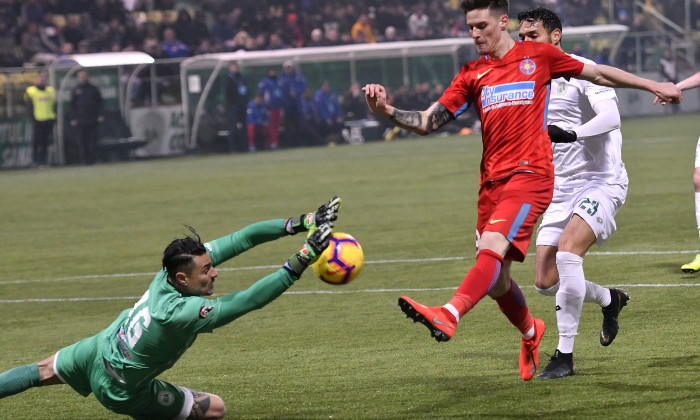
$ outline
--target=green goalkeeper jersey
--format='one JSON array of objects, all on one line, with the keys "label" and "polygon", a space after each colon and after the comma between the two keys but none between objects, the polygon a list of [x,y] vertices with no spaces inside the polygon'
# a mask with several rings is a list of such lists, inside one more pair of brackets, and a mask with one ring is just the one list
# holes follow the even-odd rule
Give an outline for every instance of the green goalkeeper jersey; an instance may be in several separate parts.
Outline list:
[{"label": "green goalkeeper jersey", "polygon": [[[212,331],[255,309],[261,308],[279,296],[292,285],[297,278],[281,267],[275,272],[254,283],[250,288],[214,299],[197,296],[182,296],[167,280],[167,272],[163,269],[157,274],[146,292],[133,308],[125,310],[110,326],[100,334],[104,339],[100,340],[103,356],[128,386],[138,388],[172,366],[194,342],[199,333]],[[255,246],[287,235],[283,219],[256,223],[232,234],[204,244],[215,266]]]}]

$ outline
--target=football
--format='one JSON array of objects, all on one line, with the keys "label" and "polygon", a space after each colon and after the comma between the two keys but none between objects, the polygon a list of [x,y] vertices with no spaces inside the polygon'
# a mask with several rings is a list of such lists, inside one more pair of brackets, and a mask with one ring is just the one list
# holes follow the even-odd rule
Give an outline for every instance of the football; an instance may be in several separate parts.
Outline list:
[{"label": "football", "polygon": [[363,268],[364,260],[363,250],[357,240],[349,234],[336,232],[332,234],[329,245],[323,252],[317,261],[311,265],[316,275],[324,282],[335,285],[347,284],[357,277]]}]

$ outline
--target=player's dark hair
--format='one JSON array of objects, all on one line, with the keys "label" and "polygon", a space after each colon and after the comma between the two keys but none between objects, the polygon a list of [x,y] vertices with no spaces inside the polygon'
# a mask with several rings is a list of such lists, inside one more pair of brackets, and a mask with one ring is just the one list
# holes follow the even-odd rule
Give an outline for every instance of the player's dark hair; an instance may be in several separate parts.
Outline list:
[{"label": "player's dark hair", "polygon": [[518,13],[517,19],[520,25],[523,21],[534,22],[541,22],[547,33],[549,34],[556,29],[562,30],[562,24],[560,19],[557,14],[545,8],[540,7],[522,12]]},{"label": "player's dark hair", "polygon": [[461,8],[465,14],[473,10],[480,9],[488,9],[497,11],[500,15],[504,14],[508,15],[509,5],[508,0],[462,0],[461,4]]},{"label": "player's dark hair", "polygon": [[188,272],[192,267],[194,257],[206,253],[206,249],[203,244],[199,235],[191,226],[185,225],[194,236],[187,236],[183,238],[173,240],[164,250],[162,263],[164,268],[167,272],[169,281],[174,282],[176,273],[182,271]]}]

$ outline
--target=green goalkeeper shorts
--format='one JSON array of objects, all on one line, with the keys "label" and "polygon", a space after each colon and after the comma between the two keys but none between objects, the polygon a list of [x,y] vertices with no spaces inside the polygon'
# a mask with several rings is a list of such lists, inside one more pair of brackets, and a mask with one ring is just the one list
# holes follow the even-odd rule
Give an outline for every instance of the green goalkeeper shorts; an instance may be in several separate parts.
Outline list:
[{"label": "green goalkeeper shorts", "polygon": [[194,401],[190,390],[156,379],[136,388],[121,383],[109,372],[101,353],[99,344],[100,334],[92,337],[84,339],[72,345],[58,351],[55,358],[54,371],[60,379],[82,395],[87,396],[92,392],[104,407],[116,413],[130,416],[136,419],[149,418],[187,419]]}]

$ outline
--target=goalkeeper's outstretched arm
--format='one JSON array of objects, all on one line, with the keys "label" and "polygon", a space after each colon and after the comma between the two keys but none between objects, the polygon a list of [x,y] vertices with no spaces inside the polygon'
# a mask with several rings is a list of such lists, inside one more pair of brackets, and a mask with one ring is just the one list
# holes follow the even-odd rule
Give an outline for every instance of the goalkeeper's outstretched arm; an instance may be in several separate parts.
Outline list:
[{"label": "goalkeeper's outstretched arm", "polygon": [[421,135],[427,135],[437,130],[447,123],[455,119],[454,115],[438,102],[433,103],[429,108],[423,111],[410,111],[400,110],[387,103],[386,89],[382,85],[374,84],[368,84],[362,89],[365,93],[365,98],[369,107],[372,112],[385,118],[400,127]]}]

